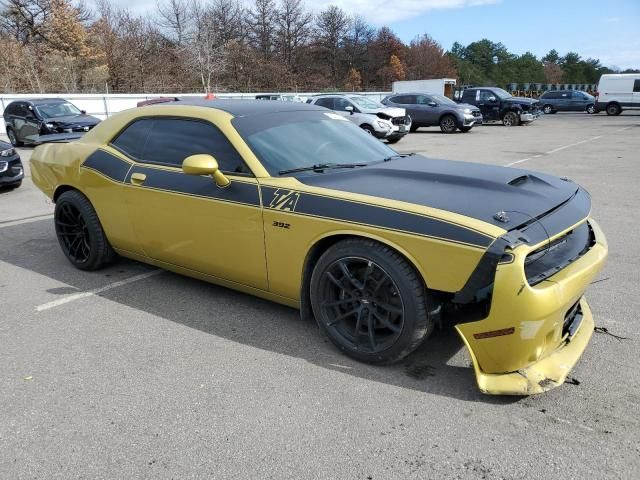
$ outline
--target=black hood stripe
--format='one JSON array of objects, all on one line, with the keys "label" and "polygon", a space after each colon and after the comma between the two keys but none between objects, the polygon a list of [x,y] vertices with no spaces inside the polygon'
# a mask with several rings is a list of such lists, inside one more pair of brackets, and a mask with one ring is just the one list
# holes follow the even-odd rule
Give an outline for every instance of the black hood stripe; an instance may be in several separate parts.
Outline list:
[{"label": "black hood stripe", "polygon": [[[264,207],[285,212],[330,219],[408,233],[478,247],[487,248],[495,238],[462,226],[427,216],[374,205],[303,192],[288,191],[271,187],[262,187]],[[295,201],[286,202],[286,198],[295,198]]]}]

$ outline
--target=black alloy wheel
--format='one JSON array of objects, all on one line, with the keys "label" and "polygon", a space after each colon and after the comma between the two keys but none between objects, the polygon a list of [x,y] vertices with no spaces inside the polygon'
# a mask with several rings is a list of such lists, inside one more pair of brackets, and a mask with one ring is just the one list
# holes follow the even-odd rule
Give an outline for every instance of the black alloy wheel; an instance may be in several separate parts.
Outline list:
[{"label": "black alloy wheel", "polygon": [[320,304],[328,328],[350,348],[370,353],[378,353],[386,349],[397,340],[404,325],[404,305],[397,286],[391,277],[381,267],[370,260],[357,257],[346,257],[335,261],[324,273],[320,283]]},{"label": "black alloy wheel", "polygon": [[403,258],[389,248],[375,242],[354,239],[340,242],[325,252],[316,265],[311,280],[311,298],[314,315],[321,329],[337,347],[353,358],[370,363],[391,363],[404,357],[414,350],[430,332],[432,327],[427,311],[427,295],[422,280]]},{"label": "black alloy wheel", "polygon": [[61,194],[57,200],[54,215],[55,228],[57,237],[64,254],[75,267],[82,270],[96,270],[112,263],[116,256],[107,239],[97,215],[90,202],[80,191],[71,190]]},{"label": "black alloy wheel", "polygon": [[454,133],[457,128],[455,118],[451,115],[446,115],[441,118],[440,123],[440,127],[442,132],[447,134]]},{"label": "black alloy wheel", "polygon": [[67,202],[62,204],[59,213],[56,217],[55,222],[58,236],[61,240],[61,244],[64,251],[68,258],[75,264],[84,263],[89,259],[91,250],[89,233],[87,225],[80,212],[75,205]]},{"label": "black alloy wheel", "polygon": [[553,110],[552,106],[548,104],[546,105],[544,105],[543,110],[544,113],[547,114],[551,114]]}]

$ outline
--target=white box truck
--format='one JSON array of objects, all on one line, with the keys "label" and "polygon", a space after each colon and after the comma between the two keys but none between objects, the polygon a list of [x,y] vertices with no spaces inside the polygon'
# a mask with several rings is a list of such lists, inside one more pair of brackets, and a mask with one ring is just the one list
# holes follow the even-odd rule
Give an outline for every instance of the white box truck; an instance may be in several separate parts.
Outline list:
[{"label": "white box truck", "polygon": [[395,81],[392,85],[392,90],[394,94],[399,93],[430,93],[444,95],[452,98],[454,88],[456,84],[456,79],[442,78],[440,79],[419,80],[403,81]]},{"label": "white box truck", "polygon": [[625,109],[640,109],[640,74],[603,74],[599,81],[596,94],[596,112],[605,110],[608,115],[618,115]]}]

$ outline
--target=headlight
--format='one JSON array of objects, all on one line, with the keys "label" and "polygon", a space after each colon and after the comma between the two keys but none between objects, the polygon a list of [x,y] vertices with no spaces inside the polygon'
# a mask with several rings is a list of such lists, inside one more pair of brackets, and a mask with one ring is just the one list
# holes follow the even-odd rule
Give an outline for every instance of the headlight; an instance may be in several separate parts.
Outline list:
[{"label": "headlight", "polygon": [[381,121],[377,121],[378,126],[383,129],[387,129],[387,130],[391,128],[387,123]]},{"label": "headlight", "polygon": [[14,155],[15,155],[16,151],[14,148],[9,148],[9,149],[1,151],[0,152],[0,157],[10,157]]},{"label": "headlight", "polygon": [[52,123],[45,123],[45,127],[47,127],[49,129],[54,129],[55,127],[56,126]]},{"label": "headlight", "polygon": [[469,108],[465,108],[463,112],[466,114],[471,114],[472,112],[473,111]]}]

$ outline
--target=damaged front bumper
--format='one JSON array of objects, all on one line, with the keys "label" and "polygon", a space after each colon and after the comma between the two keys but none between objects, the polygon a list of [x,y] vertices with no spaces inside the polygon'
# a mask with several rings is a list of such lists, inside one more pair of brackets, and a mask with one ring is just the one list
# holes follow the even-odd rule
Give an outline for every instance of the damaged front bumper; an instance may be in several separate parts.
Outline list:
[{"label": "damaged front bumper", "polygon": [[482,320],[455,325],[471,355],[479,388],[484,393],[502,395],[527,395],[545,392],[562,384],[588,344],[594,328],[592,315],[583,293],[605,263],[608,249],[605,237],[597,223],[590,219],[589,224],[593,232],[593,243],[586,253],[553,275],[532,286],[528,282],[524,272],[525,260],[528,254],[535,250],[534,246],[521,245],[512,251],[513,259],[510,263],[499,264],[496,271],[489,315]]}]

